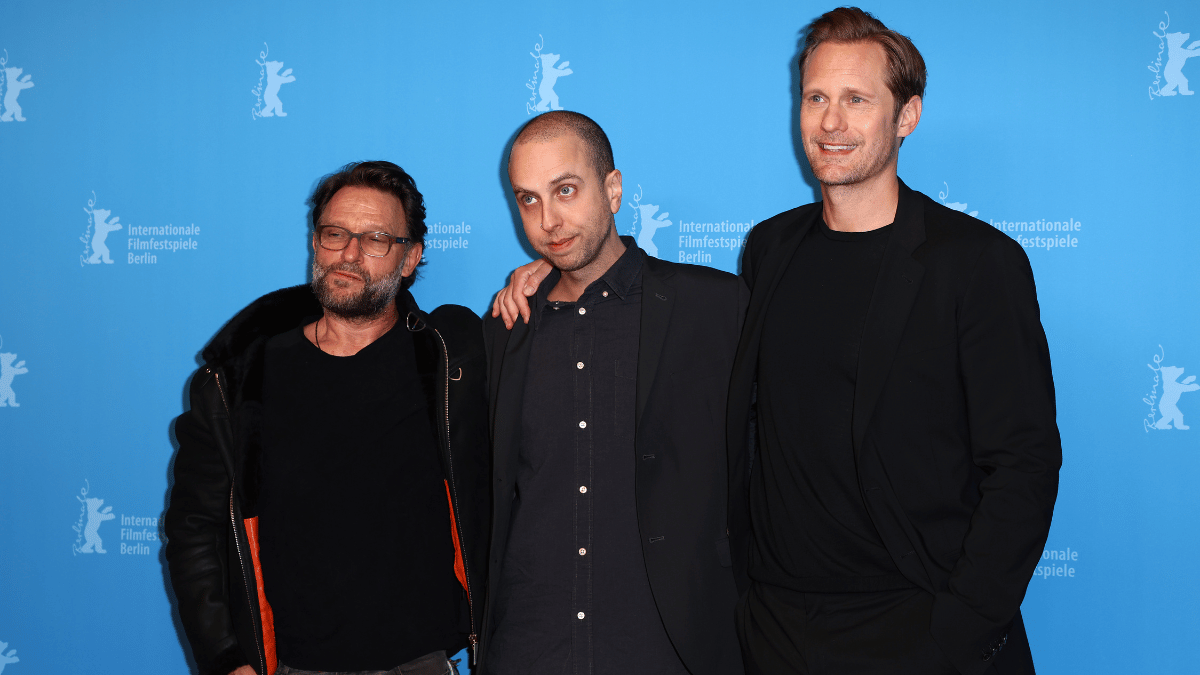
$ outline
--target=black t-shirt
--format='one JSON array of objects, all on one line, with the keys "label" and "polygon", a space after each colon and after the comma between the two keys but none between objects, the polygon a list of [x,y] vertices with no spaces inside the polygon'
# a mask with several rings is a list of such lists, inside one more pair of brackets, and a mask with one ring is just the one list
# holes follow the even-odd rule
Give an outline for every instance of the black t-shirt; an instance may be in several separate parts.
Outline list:
[{"label": "black t-shirt", "polygon": [[386,670],[442,648],[452,653],[466,643],[459,624],[464,594],[455,574],[448,499],[427,405],[416,368],[412,338],[402,323],[353,356],[339,357],[321,352],[297,329],[272,338],[265,349],[262,480],[259,510],[263,587],[274,612],[278,660],[298,669],[336,671]]},{"label": "black t-shirt", "polygon": [[751,514],[755,541],[750,570],[753,579],[805,592],[848,592],[909,587],[893,563],[867,513],[859,486],[852,439],[852,418],[859,352],[867,312],[892,225],[864,233],[832,232],[822,220],[805,235],[771,299],[761,339],[758,373],[759,447],[751,482]]}]

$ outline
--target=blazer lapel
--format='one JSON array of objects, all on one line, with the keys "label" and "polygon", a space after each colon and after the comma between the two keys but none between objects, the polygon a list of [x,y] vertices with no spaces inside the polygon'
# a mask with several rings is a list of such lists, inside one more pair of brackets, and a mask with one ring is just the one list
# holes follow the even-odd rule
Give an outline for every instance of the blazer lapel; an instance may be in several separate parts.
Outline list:
[{"label": "blazer lapel", "polygon": [[745,324],[748,327],[755,327],[756,332],[760,330],[762,322],[760,318],[767,310],[771,298],[799,245],[807,233],[821,215],[821,209],[814,209],[807,218],[799,221],[781,236],[779,242],[771,244],[773,250],[763,259],[754,275],[752,297]]},{"label": "blazer lapel", "polygon": [[[820,216],[821,212],[819,207],[787,228],[777,241],[770,241],[765,244],[767,253],[755,265],[751,297],[744,323],[732,371],[730,390],[730,401],[738,401],[736,405],[731,403],[730,409],[738,411],[743,414],[732,415],[727,429],[729,448],[739,448],[744,440],[741,436],[746,432],[742,425],[748,417],[757,368],[759,340],[771,298],[801,241]],[[740,460],[731,457],[731,462]]]},{"label": "blazer lapel", "polygon": [[659,268],[655,259],[643,254],[642,295],[640,318],[638,364],[637,368],[635,430],[639,428],[641,418],[657,375],[675,298],[674,290],[666,281],[674,274],[667,269]]},{"label": "blazer lapel", "polygon": [[853,418],[853,439],[855,454],[859,452],[872,413],[885,384],[913,304],[919,292],[925,269],[910,255],[925,239],[923,205],[919,196],[901,182],[895,229],[888,243],[877,279],[864,327],[858,363]]}]

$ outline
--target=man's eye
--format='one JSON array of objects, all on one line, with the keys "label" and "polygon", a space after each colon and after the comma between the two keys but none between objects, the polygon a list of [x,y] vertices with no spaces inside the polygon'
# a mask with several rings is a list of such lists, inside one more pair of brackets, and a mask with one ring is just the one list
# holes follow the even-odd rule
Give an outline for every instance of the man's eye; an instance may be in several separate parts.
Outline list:
[{"label": "man's eye", "polygon": [[523,195],[520,199],[521,203],[525,205],[531,205],[536,201],[536,197],[529,195]]},{"label": "man's eye", "polygon": [[855,96],[850,99],[854,103],[860,103],[864,102],[864,101],[863,97]]},{"label": "man's eye", "polygon": [[559,194],[563,196],[569,196],[575,192],[576,188],[572,186],[564,185],[559,190]]},{"label": "man's eye", "polygon": [[339,240],[345,236],[345,233],[339,230],[328,229],[324,231],[323,235],[326,239],[331,240]]},{"label": "man's eye", "polygon": [[373,241],[382,243],[386,243],[390,238],[390,236],[384,233],[380,233],[368,233],[367,238]]}]

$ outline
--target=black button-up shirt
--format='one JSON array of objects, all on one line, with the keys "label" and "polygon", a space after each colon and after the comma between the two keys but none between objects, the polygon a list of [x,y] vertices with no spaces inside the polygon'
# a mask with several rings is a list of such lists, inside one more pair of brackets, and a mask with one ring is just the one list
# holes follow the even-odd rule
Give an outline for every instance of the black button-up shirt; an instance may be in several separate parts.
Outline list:
[{"label": "black button-up shirt", "polygon": [[634,427],[643,252],[628,238],[626,253],[574,303],[548,301],[547,296],[560,277],[557,271],[545,280],[534,299],[530,324],[534,331],[522,405],[521,440],[510,534],[496,598],[496,626],[487,666],[492,675],[527,673],[615,674],[640,673],[686,673],[668,638],[653,599],[643,559],[636,509]]}]

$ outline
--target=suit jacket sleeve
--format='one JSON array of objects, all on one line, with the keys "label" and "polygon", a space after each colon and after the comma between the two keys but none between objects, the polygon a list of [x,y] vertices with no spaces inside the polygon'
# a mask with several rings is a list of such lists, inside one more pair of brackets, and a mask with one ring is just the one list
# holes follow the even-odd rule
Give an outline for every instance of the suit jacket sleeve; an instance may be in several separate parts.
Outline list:
[{"label": "suit jacket sleeve", "polygon": [[996,641],[1017,613],[1048,535],[1061,465],[1061,443],[1056,423],[1055,400],[1048,348],[1040,317],[1031,268],[1023,249],[1005,237],[989,243],[980,256],[959,309],[959,356],[974,463],[987,474],[979,486],[980,499],[973,514],[960,557],[949,578],[948,589],[936,595],[930,630],[949,659],[964,673],[980,671],[989,664],[982,660],[977,645]]}]

